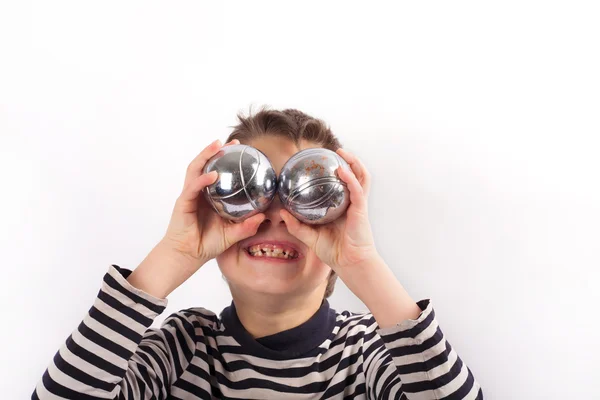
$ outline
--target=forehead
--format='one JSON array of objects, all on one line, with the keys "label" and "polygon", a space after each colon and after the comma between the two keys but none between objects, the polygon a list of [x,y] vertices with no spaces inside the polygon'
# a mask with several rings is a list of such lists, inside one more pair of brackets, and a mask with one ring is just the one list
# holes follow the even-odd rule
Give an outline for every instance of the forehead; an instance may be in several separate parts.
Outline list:
[{"label": "forehead", "polygon": [[317,143],[304,140],[301,140],[298,145],[291,140],[285,137],[272,135],[264,135],[252,139],[245,144],[256,148],[265,154],[272,164],[275,171],[278,174],[287,160],[296,153],[301,150],[309,148],[318,148],[322,146]]}]

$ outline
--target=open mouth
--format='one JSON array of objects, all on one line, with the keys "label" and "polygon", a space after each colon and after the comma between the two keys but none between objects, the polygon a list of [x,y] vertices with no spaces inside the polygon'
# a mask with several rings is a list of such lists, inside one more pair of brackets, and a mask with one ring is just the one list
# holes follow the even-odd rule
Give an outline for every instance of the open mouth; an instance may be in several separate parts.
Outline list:
[{"label": "open mouth", "polygon": [[298,251],[289,246],[274,244],[265,243],[263,244],[258,244],[252,245],[244,249],[249,256],[254,257],[262,257],[272,259],[293,260],[297,259],[301,256]]}]

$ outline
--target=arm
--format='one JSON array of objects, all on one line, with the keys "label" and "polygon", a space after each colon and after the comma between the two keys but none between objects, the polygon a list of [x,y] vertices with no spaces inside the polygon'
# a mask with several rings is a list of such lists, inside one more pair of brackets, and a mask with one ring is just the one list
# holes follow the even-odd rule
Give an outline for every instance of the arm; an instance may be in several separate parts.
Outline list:
[{"label": "arm", "polygon": [[364,270],[357,268],[352,271],[357,275],[347,281],[362,283],[352,288],[372,313],[377,323],[375,331],[380,336],[365,344],[365,374],[367,378],[367,391],[372,398],[377,399],[391,398],[389,393],[402,392],[410,399],[430,398],[435,399],[483,399],[483,394],[480,386],[469,369],[450,345],[439,326],[432,305],[428,299],[415,303],[409,296],[383,260],[379,259]]},{"label": "arm", "polygon": [[[328,224],[315,226],[302,223],[286,210],[279,211],[289,232],[315,251],[318,257],[335,271],[348,288],[368,307],[376,320],[383,343],[369,343],[375,346],[365,356],[368,390],[374,398],[388,399],[395,394],[401,396],[403,391],[407,399],[481,399],[483,395],[471,373],[452,349],[439,328],[432,310],[424,303],[419,304],[426,309],[421,309],[407,293],[377,252],[368,217],[367,199],[370,186],[370,175],[361,161],[355,155],[338,148],[337,153],[347,161],[352,171],[340,166],[337,171],[339,178],[345,182],[350,192],[350,204],[344,215]],[[365,341],[376,340],[373,333]]]},{"label": "arm", "polygon": [[[66,398],[71,399],[110,399],[133,398],[138,399],[165,398],[169,387],[188,364],[193,354],[195,338],[190,336],[194,334],[194,329],[190,322],[175,314],[165,321],[161,329],[148,329],[154,320],[166,308],[167,300],[155,297],[131,285],[126,279],[130,272],[113,265],[105,275],[100,291],[87,315],[58,351],[35,388],[32,399]],[[143,262],[147,265],[158,263],[164,265],[177,262],[175,258],[168,258],[158,247]],[[174,357],[173,354],[183,354],[185,357]],[[184,340],[176,340],[183,335]]]},{"label": "arm", "polygon": [[[64,398],[71,399],[117,399],[125,398],[146,399],[165,398],[169,388],[189,364],[195,348],[194,328],[182,312],[168,319],[160,330],[147,330],[155,318],[165,309],[167,302],[165,298],[209,260],[214,258],[233,244],[255,234],[265,215],[261,213],[236,224],[231,224],[215,213],[202,194],[203,189],[217,180],[218,172],[202,173],[205,163],[223,147],[218,139],[201,151],[188,166],[183,189],[175,204],[165,236],[132,273],[111,267],[94,304],[79,326],[60,349],[37,385],[31,398],[36,399]],[[240,144],[236,139],[227,144]],[[210,391],[210,382],[206,381],[206,388]]]}]

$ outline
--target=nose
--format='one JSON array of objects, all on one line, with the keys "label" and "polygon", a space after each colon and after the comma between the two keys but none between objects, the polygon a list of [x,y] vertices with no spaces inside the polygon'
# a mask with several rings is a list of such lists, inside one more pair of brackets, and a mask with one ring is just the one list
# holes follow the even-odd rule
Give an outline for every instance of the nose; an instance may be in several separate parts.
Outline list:
[{"label": "nose", "polygon": [[280,197],[276,195],[273,199],[268,208],[264,212],[266,218],[262,223],[274,226],[279,226],[286,223],[284,221],[280,215],[280,211],[283,207],[279,198]]}]

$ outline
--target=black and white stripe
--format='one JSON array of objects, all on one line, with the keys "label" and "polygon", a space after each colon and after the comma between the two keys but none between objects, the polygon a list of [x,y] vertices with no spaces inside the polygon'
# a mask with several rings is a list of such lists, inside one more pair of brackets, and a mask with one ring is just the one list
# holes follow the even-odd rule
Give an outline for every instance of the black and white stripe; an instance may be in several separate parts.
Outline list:
[{"label": "black and white stripe", "polygon": [[97,298],[87,315],[59,350],[35,388],[32,399],[320,399],[483,399],[482,391],[471,372],[454,351],[440,329],[430,302],[426,299],[418,303],[423,311],[417,320],[405,321],[396,326],[380,329],[371,313],[336,312],[322,307],[323,312],[315,316],[311,329],[323,327],[324,338],[315,346],[305,339],[311,345],[293,357],[288,353],[269,351],[261,352],[259,344],[232,333],[232,323],[226,327],[221,318],[211,311],[200,307],[181,311],[168,317],[160,329],[149,328],[155,318],[164,311],[167,301],[153,297],[131,286],[126,279],[130,271],[112,265],[106,275]]}]

